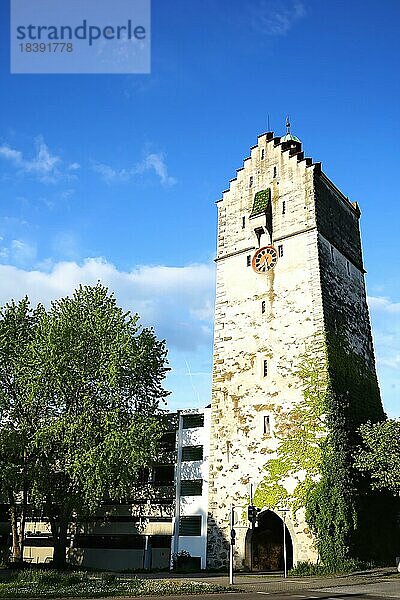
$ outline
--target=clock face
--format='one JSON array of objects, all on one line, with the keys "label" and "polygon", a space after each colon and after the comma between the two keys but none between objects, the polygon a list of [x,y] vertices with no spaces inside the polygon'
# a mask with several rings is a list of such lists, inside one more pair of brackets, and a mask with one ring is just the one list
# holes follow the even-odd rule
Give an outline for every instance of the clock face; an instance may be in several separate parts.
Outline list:
[{"label": "clock face", "polygon": [[273,268],[276,264],[278,259],[278,255],[276,249],[272,246],[266,246],[258,249],[255,253],[252,260],[252,267],[255,272],[260,273],[264,273]]}]

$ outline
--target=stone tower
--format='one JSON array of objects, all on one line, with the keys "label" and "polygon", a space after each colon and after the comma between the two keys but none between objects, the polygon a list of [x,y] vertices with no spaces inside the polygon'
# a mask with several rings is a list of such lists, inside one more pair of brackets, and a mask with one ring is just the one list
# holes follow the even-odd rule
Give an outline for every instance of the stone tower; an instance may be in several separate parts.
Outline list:
[{"label": "stone tower", "polygon": [[[324,350],[327,334],[340,330],[351,353],[359,363],[351,378],[359,379],[361,371],[368,374],[368,384],[374,393],[374,415],[382,415],[366,297],[359,225],[360,212],[357,204],[349,201],[321,170],[321,165],[304,156],[300,140],[291,134],[289,122],[285,137],[277,137],[271,132],[259,136],[257,142],[218,203],[218,225],[216,293],[209,490],[208,566],[218,568],[227,563],[230,504],[235,505],[235,567],[263,570],[282,568],[282,517],[286,523],[288,564],[317,558],[315,540],[306,522],[304,506],[292,502],[305,481],[318,481],[318,473],[309,468],[309,453],[325,434],[324,414],[310,420],[304,404],[306,382],[300,375],[305,362],[317,361],[322,372],[331,370],[330,355]],[[284,456],[279,467],[279,451],[297,436],[304,449],[304,466],[293,456]],[[245,511],[253,492],[261,510],[258,527],[250,530]],[[362,421],[362,406],[356,408],[357,419]],[[324,377],[317,385],[325,389]],[[275,468],[267,471],[272,459]]]}]

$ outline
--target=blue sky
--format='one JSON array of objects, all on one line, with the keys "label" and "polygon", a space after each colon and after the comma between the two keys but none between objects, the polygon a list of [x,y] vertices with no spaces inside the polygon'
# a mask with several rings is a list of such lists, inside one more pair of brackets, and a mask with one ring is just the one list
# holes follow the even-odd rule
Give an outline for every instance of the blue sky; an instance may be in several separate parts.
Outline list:
[{"label": "blue sky", "polygon": [[173,370],[168,379],[171,408],[207,404],[210,396],[216,208],[214,204],[259,135],[267,129],[267,118],[276,134],[283,133],[285,114],[290,114],[294,133],[301,138],[307,155],[323,162],[324,171],[350,199],[358,201],[362,211],[362,235],[379,375],[386,411],[400,417],[400,311],[398,201],[400,88],[398,58],[400,3],[396,0],[370,1],[262,0],[152,0],[152,71],[150,75],[10,75],[8,42],[9,2],[1,2],[0,107],[0,302],[29,293],[33,301],[46,301],[70,292],[80,282],[95,282],[99,277],[110,286],[125,307],[139,312],[146,324],[155,324],[158,334],[167,338]]}]

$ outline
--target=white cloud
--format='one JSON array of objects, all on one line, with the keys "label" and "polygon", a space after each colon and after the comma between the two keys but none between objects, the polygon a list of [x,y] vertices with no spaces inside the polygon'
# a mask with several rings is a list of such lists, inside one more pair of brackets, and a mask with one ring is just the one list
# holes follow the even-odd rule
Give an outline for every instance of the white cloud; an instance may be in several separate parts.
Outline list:
[{"label": "white cloud", "polygon": [[59,194],[59,198],[64,200],[69,198],[75,194],[75,189],[70,188],[65,190]]},{"label": "white cloud", "polygon": [[14,239],[11,243],[11,254],[16,263],[23,264],[29,263],[36,258],[36,246],[23,241]]},{"label": "white cloud", "polygon": [[388,313],[400,313],[400,302],[392,302],[389,298],[382,296],[368,296],[368,302],[371,310],[380,311]]},{"label": "white cloud", "polygon": [[41,302],[47,305],[54,299],[70,294],[80,284],[94,284],[99,280],[115,292],[118,302],[126,309],[139,313],[144,324],[155,326],[158,335],[166,338],[169,347],[185,351],[191,351],[205,344],[211,348],[212,334],[212,316],[210,308],[214,298],[214,270],[212,265],[204,264],[197,264],[181,267],[153,266],[140,266],[128,272],[119,270],[112,264],[100,258],[90,258],[79,264],[73,261],[57,263],[53,265],[49,262],[41,264],[41,270],[27,270],[8,265],[0,265],[0,279],[2,283],[0,294],[0,305],[13,298],[18,299],[27,294],[33,304]]},{"label": "white cloud", "polygon": [[97,173],[101,175],[102,179],[108,183],[128,181],[133,175],[131,171],[123,169],[118,170],[114,169],[108,165],[102,163],[92,162],[92,170]]},{"label": "white cloud", "polygon": [[177,181],[176,179],[168,174],[168,168],[163,153],[149,153],[141,162],[137,163],[128,169],[124,168],[120,169],[116,169],[104,163],[92,162],[92,170],[100,175],[106,183],[122,182],[126,182],[138,176],[147,172],[154,172],[162,185],[168,187],[174,185]]},{"label": "white cloud", "polygon": [[281,36],[287,34],[297,21],[305,17],[306,13],[306,9],[304,3],[298,0],[260,0],[251,7],[252,16],[252,23],[254,28],[264,34],[274,36]]},{"label": "white cloud", "polygon": [[[30,264],[35,260],[37,252],[36,246],[25,241],[18,239],[12,239],[8,246],[4,246],[0,247],[0,259],[4,261],[7,260],[22,266]],[[0,238],[0,241],[3,241],[3,238]]]},{"label": "white cloud", "polygon": [[22,154],[21,152],[11,148],[7,145],[3,145],[1,146],[0,147],[0,156],[1,156],[6,159],[11,161],[16,164],[19,165],[23,162]]},{"label": "white cloud", "polygon": [[390,358],[383,358],[379,360],[380,364],[391,369],[398,370],[400,370],[400,353],[397,353],[399,354],[393,356]]},{"label": "white cloud", "polygon": [[166,186],[170,186],[176,184],[176,179],[168,175],[168,171],[167,166],[165,162],[165,158],[163,154],[152,153],[152,154],[147,155],[143,162],[136,166],[138,174],[139,173],[153,170],[159,178],[161,183]]},{"label": "white cloud", "polygon": [[24,161],[24,168],[28,171],[36,173],[40,176],[45,177],[57,177],[57,166],[62,161],[59,157],[51,154],[47,146],[42,138],[38,138],[36,142],[37,152],[35,158],[30,161]]},{"label": "white cloud", "polygon": [[[33,158],[27,159],[22,152],[13,148],[6,144],[0,145],[0,157],[9,162],[17,169],[19,173],[31,175],[44,183],[55,183],[61,179],[66,178],[73,178],[74,176],[65,174],[62,169],[62,161],[60,157],[51,153],[42,136],[35,139],[36,153]],[[72,163],[72,170],[79,168],[78,163]],[[71,165],[67,168],[71,171]]]},{"label": "white cloud", "polygon": [[368,300],[371,311],[372,329],[374,336],[374,343],[377,360],[377,368],[380,380],[384,402],[386,408],[391,416],[400,416],[399,398],[400,394],[400,302],[394,301],[388,297],[384,296],[369,296]]}]

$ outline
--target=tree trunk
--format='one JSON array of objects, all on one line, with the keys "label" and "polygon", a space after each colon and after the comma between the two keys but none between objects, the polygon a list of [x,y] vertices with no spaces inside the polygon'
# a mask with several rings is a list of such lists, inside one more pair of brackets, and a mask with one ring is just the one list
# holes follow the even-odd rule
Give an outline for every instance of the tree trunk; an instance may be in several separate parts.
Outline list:
[{"label": "tree trunk", "polygon": [[9,508],[11,525],[12,539],[12,551],[11,562],[16,563],[22,563],[22,554],[21,550],[20,537],[18,529],[18,520],[17,509],[14,501],[12,497],[10,499],[10,510]]},{"label": "tree trunk", "polygon": [[23,563],[25,540],[25,529],[27,512],[28,504],[28,488],[27,465],[26,452],[24,449],[24,462],[23,487],[23,493],[21,510],[20,519],[20,528],[19,528],[20,546],[21,560]]},{"label": "tree trunk", "polygon": [[10,507],[9,509],[11,526],[12,538],[12,547],[11,562],[16,563],[22,563],[22,556],[20,540],[20,536],[18,528],[18,512],[13,491],[8,489],[8,502]]},{"label": "tree trunk", "polygon": [[53,541],[53,565],[57,568],[61,568],[65,567],[66,563],[66,550],[67,542],[68,520],[63,518],[58,522],[54,517],[50,516],[49,518],[51,529]]}]

